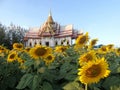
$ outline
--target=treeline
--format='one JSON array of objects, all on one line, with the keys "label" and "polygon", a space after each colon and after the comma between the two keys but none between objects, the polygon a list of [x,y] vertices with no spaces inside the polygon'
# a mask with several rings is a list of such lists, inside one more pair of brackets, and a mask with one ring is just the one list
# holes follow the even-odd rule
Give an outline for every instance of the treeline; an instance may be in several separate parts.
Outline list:
[{"label": "treeline", "polygon": [[8,26],[5,26],[0,23],[0,45],[2,45],[8,48],[9,49],[11,49],[14,42],[15,43],[23,43],[23,38],[26,31],[27,30],[20,27],[21,26],[16,26],[12,24],[9,25],[11,26],[6,27]]}]

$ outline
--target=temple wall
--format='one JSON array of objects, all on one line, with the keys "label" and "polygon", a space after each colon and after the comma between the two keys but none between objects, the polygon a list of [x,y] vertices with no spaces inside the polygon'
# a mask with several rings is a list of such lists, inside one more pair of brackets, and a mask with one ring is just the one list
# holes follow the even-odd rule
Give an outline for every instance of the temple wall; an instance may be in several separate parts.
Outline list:
[{"label": "temple wall", "polygon": [[71,37],[66,37],[62,38],[64,37],[60,38],[48,37],[44,37],[46,38],[38,39],[28,39],[28,40],[25,44],[25,46],[29,47],[33,47],[38,44],[40,45],[47,46],[54,47],[58,45],[71,45],[72,44],[72,40]]}]

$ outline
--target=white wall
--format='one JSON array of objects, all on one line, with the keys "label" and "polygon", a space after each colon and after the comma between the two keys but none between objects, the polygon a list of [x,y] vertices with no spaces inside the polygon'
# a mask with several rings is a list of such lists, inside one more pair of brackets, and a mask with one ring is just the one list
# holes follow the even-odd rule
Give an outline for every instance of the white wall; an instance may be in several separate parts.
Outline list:
[{"label": "white wall", "polygon": [[46,42],[49,42],[49,46],[52,47],[56,46],[55,45],[56,40],[57,41],[57,45],[61,45],[61,42],[64,41],[66,42],[63,42],[63,45],[67,45],[67,41],[69,41],[69,45],[72,45],[72,41],[71,37],[58,38],[46,37],[45,38],[39,39],[28,39],[27,43],[26,41],[26,46],[29,46],[30,48],[30,44],[31,42],[31,47],[34,47],[35,45],[35,41],[36,43],[36,44],[40,44],[41,41],[41,45],[46,46]]}]

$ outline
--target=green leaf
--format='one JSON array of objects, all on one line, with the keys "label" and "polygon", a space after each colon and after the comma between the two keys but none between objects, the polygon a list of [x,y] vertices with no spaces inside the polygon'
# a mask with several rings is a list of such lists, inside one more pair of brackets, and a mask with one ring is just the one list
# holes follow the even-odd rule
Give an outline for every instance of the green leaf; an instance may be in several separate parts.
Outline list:
[{"label": "green leaf", "polygon": [[65,77],[67,74],[72,68],[70,67],[72,67],[69,62],[65,62],[60,68],[60,70],[59,75],[57,79],[61,79]]},{"label": "green leaf", "polygon": [[110,90],[120,90],[120,85],[118,86],[112,86],[111,85]]},{"label": "green leaf", "polygon": [[113,61],[109,61],[110,67],[109,67],[111,71],[111,73],[116,73],[117,71],[118,66],[119,64],[117,62]]},{"label": "green leaf", "polygon": [[84,90],[79,84],[78,82],[71,82],[69,83],[62,88],[65,90]]},{"label": "green leaf", "polygon": [[119,67],[117,69],[117,73],[120,73],[120,64]]},{"label": "green leaf", "polygon": [[36,89],[39,84],[39,82],[38,75],[35,75],[33,79],[32,88],[32,90],[36,90]]},{"label": "green leaf", "polygon": [[100,89],[96,87],[95,86],[93,90],[100,90]]},{"label": "green leaf", "polygon": [[77,76],[77,75],[68,74],[65,76],[65,80],[66,79],[70,81],[74,80]]},{"label": "green leaf", "polygon": [[21,79],[19,83],[16,88],[19,89],[23,89],[31,83],[33,79],[33,75],[31,74],[25,74]]},{"label": "green leaf", "polygon": [[120,81],[120,77],[118,76],[112,76],[107,78],[106,78],[102,85],[106,90],[110,90],[110,87],[115,85],[119,85]]},{"label": "green leaf", "polygon": [[103,82],[98,82],[100,83],[94,83],[87,86],[91,89],[89,90],[100,90],[99,87],[101,87],[101,83]]},{"label": "green leaf", "polygon": [[43,90],[53,90],[52,85],[48,82],[44,82],[43,85]]},{"label": "green leaf", "polygon": [[60,69],[60,73],[65,73],[71,69],[71,66],[69,62],[65,62],[61,67]]},{"label": "green leaf", "polygon": [[[42,74],[41,78],[44,80],[46,80],[52,83],[56,76],[55,72],[50,71],[52,72],[50,72],[47,68],[43,74]],[[54,74],[53,75],[53,73],[54,73]]]},{"label": "green leaf", "polygon": [[34,61],[33,60],[29,60],[25,62],[24,65],[28,67],[34,64]]}]

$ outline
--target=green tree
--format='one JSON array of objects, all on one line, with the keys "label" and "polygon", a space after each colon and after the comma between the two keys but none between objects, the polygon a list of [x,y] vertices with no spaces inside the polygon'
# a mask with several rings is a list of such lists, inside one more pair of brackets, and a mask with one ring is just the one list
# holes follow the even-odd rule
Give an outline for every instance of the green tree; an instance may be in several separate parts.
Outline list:
[{"label": "green tree", "polygon": [[1,23],[0,26],[0,45],[4,44],[5,34],[5,29],[3,25]]},{"label": "green tree", "polygon": [[16,26],[12,24],[8,27],[4,26],[1,24],[0,25],[0,45],[2,45],[10,49],[12,49],[12,45],[15,43],[25,43],[23,42],[24,34],[26,30],[20,27],[21,26]]}]

